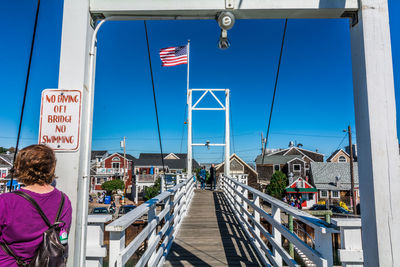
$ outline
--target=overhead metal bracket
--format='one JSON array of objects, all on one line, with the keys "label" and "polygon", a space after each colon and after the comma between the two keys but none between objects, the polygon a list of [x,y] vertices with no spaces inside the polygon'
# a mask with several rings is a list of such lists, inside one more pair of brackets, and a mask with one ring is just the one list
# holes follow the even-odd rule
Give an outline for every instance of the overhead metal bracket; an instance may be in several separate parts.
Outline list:
[{"label": "overhead metal bracket", "polygon": [[234,9],[234,3],[235,5],[234,0],[225,0],[225,8],[228,9]]},{"label": "overhead metal bracket", "polygon": [[358,15],[358,11],[345,11],[341,16],[341,17],[346,18],[350,18],[351,20],[351,27],[353,27],[358,24],[359,20]]}]

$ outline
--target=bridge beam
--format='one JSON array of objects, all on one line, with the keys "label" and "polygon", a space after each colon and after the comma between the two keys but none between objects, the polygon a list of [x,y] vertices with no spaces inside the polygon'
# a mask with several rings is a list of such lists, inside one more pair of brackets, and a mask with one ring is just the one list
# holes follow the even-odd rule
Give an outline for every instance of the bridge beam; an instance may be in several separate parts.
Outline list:
[{"label": "bridge beam", "polygon": [[92,14],[101,14],[106,17],[126,15],[133,16],[146,16],[146,19],[160,19],[159,17],[165,16],[176,17],[171,19],[200,18],[215,18],[216,14],[224,10],[228,10],[232,11],[237,19],[253,19],[276,18],[340,18],[347,11],[357,11],[358,5],[358,0],[258,0],[184,0],[154,0],[150,1],[136,0],[90,0],[90,10]]},{"label": "bridge beam", "polygon": [[362,225],[362,238],[365,262],[365,266],[400,266],[400,230],[398,226],[400,221],[400,210],[396,205],[400,200],[400,176],[399,145],[397,137],[396,120],[396,112],[392,60],[387,0],[360,0],[361,6],[358,16],[360,22],[351,28],[351,44],[353,75],[355,112],[356,118],[357,142],[359,169]]}]

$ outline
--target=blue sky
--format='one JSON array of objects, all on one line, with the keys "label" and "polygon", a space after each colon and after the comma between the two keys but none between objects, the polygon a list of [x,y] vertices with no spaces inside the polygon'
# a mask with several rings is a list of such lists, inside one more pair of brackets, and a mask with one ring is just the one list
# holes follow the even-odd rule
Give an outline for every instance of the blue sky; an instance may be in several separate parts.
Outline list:
[{"label": "blue sky", "polygon": [[[184,44],[191,39],[190,70],[190,87],[195,88],[227,88],[231,89],[232,141],[231,150],[250,163],[260,151],[260,134],[266,131],[284,21],[280,20],[241,20],[228,32],[232,47],[222,52],[216,47],[220,29],[215,21],[148,21],[148,28],[164,152],[186,152],[186,127],[183,123],[186,100],[186,65],[162,68],[158,53],[159,48]],[[289,20],[268,148],[284,148],[292,140],[303,144],[305,149],[318,150],[328,156],[340,145],[347,144],[342,131],[349,123],[354,129],[354,118],[349,31],[348,20]],[[159,148],[143,21],[107,22],[98,35],[98,46],[93,141],[93,149],[105,149],[111,151],[119,151],[119,141],[123,136],[127,136],[127,151],[133,155],[143,152],[158,152]],[[5,0],[0,2],[0,10],[6,10],[0,18],[0,63],[0,72],[2,107],[0,115],[0,146],[8,147],[15,145],[36,6],[35,1],[17,1]],[[63,1],[42,0],[22,134],[22,146],[37,142],[41,90],[47,88],[57,88],[61,37]],[[224,112],[198,112],[194,112],[194,142],[222,142],[224,133]],[[400,59],[400,18],[393,15],[400,13],[400,2],[389,0],[393,60],[396,91],[396,103],[399,105]],[[222,157],[222,148],[195,148],[194,155],[199,162],[221,161]]]}]

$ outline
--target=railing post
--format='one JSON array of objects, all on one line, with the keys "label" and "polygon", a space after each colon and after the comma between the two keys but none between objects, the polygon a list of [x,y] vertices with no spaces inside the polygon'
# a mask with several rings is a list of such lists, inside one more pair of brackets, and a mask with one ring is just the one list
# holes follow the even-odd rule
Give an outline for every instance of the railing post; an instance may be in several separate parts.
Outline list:
[{"label": "railing post", "polygon": [[121,251],[125,248],[125,231],[117,232],[112,232],[114,231],[110,232],[109,245],[109,266],[121,267],[123,266],[122,261]]},{"label": "railing post", "polygon": [[[242,193],[247,200],[248,198],[248,190],[244,188],[243,187]],[[248,206],[247,202],[243,200],[243,209],[246,211],[248,211]],[[248,219],[247,213],[243,212],[243,216],[245,221],[246,221],[247,223]],[[246,223],[244,226],[247,228],[247,227]]]},{"label": "railing post", "polygon": [[[261,208],[260,201],[260,197],[257,195],[253,194],[254,202],[255,206]],[[260,224],[260,215],[258,211],[254,210],[254,218],[257,223]],[[257,236],[260,237],[260,232],[259,228],[254,225],[254,230]]]},{"label": "railing post", "polygon": [[[274,220],[281,224],[281,215],[280,208],[279,208],[274,205],[272,205],[272,210],[271,214]],[[281,234],[275,227],[272,227],[272,234],[277,244],[280,246],[282,245],[282,241]],[[272,251],[276,262],[278,266],[282,266],[282,258],[280,254],[274,249]]]},{"label": "railing post", "polygon": [[332,221],[334,225],[340,227],[340,231],[341,247],[339,250],[339,257],[343,267],[354,267],[363,266],[364,264],[361,230],[361,219],[356,218],[354,219],[334,218]]},{"label": "railing post", "polygon": [[[292,215],[288,215],[288,221],[289,231],[293,233],[293,217]],[[294,248],[293,244],[289,242],[289,253],[292,258],[294,258]]]},{"label": "railing post", "polygon": [[327,260],[327,266],[333,266],[333,261],[332,240],[332,235],[330,232],[326,232],[326,229],[315,229],[315,250],[316,250],[321,254],[323,258]]},{"label": "railing post", "polygon": [[[153,204],[150,208],[148,212],[148,223],[155,219],[156,215],[156,204]],[[147,240],[148,240],[148,246],[149,246],[153,243],[155,238],[156,238],[157,234],[157,225],[150,233]],[[149,262],[153,262],[154,261],[154,257],[156,252],[156,249],[151,256],[149,260]]]}]

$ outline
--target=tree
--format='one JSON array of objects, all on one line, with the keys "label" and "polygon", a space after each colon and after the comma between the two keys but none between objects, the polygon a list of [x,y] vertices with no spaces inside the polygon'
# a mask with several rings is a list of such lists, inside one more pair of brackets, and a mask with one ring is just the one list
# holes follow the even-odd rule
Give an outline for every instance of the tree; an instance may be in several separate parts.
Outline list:
[{"label": "tree", "polygon": [[159,194],[160,194],[161,186],[161,178],[158,178],[153,186],[147,187],[144,191],[144,197],[147,201],[148,200],[152,198],[153,198]]},{"label": "tree", "polygon": [[123,181],[118,179],[114,180],[112,180],[104,182],[102,185],[102,189],[107,191],[107,195],[111,195],[114,192],[118,190],[123,190],[125,186]]},{"label": "tree", "polygon": [[268,194],[276,198],[281,199],[284,195],[285,188],[286,188],[288,184],[288,180],[286,176],[283,172],[279,171],[275,171],[277,172],[274,172],[271,178],[270,184],[268,185],[266,189]]}]

